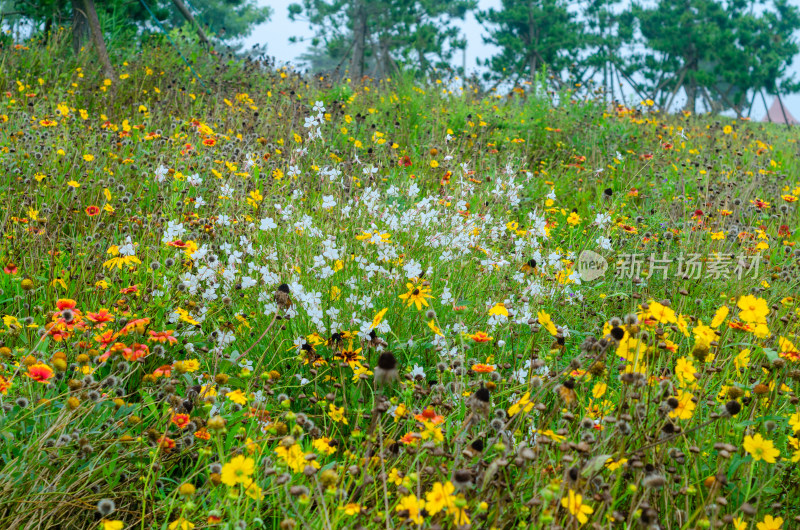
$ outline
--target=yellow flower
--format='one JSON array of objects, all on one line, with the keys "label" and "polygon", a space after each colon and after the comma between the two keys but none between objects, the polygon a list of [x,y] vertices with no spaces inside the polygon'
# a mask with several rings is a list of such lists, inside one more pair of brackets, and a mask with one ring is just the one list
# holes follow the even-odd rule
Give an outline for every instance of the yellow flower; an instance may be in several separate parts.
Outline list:
[{"label": "yellow flower", "polygon": [[739,317],[745,322],[756,323],[766,322],[766,317],[769,313],[770,310],[765,299],[757,298],[751,295],[747,295],[739,298],[737,305],[740,309]]},{"label": "yellow flower", "polygon": [[113,520],[101,519],[101,530],[122,530],[124,527],[124,523],[119,520]]},{"label": "yellow flower", "polygon": [[301,448],[297,443],[288,448],[280,446],[275,449],[275,453],[287,464],[287,466],[297,473],[301,472],[307,464],[319,469],[322,466],[315,460],[307,461]]},{"label": "yellow flower", "polygon": [[195,526],[195,525],[183,517],[179,517],[179,518],[171,523],[168,527],[169,530],[192,530]]},{"label": "yellow flower", "polygon": [[254,500],[259,501],[263,499],[264,495],[261,487],[257,485],[255,481],[254,481],[249,484],[245,490],[246,495]]},{"label": "yellow flower", "polygon": [[431,160],[430,163],[430,167],[433,168],[438,168],[439,166],[439,165],[438,161],[435,160]]},{"label": "yellow flower", "polygon": [[349,503],[344,506],[338,509],[344,511],[346,515],[351,516],[359,514],[361,512],[361,508],[359,504],[355,503]]},{"label": "yellow flower", "polygon": [[567,496],[561,499],[561,505],[569,511],[572,515],[576,517],[581,525],[585,524],[588,520],[587,514],[593,514],[593,508],[582,503],[582,496],[571,489],[570,489]]},{"label": "yellow flower", "polygon": [[67,182],[67,185],[73,188],[79,188],[81,184],[74,180],[71,180]]},{"label": "yellow flower", "polygon": [[431,292],[430,288],[424,286],[416,287],[411,283],[407,283],[406,286],[409,292],[399,296],[399,298],[407,302],[409,307],[413,304],[417,306],[417,310],[421,310],[423,305],[426,307],[430,306],[425,298],[432,298]]},{"label": "yellow flower", "polygon": [[241,390],[237,388],[237,390],[227,393],[226,396],[227,397],[236,404],[243,405],[247,403],[247,398]]},{"label": "yellow flower", "polygon": [[377,313],[372,322],[371,325],[370,329],[373,329],[377,327],[381,322],[384,316],[388,310],[388,308],[383,309]]},{"label": "yellow flower", "polygon": [[674,310],[657,302],[651,300],[649,303],[648,314],[651,317],[661,323],[676,323],[676,316]]},{"label": "yellow flower", "polygon": [[430,515],[434,515],[438,513],[443,509],[450,510],[454,505],[455,497],[452,495],[455,489],[452,483],[449,481],[444,484],[436,482],[429,493],[427,493],[425,506],[427,511]]},{"label": "yellow flower", "polygon": [[436,335],[443,336],[443,334],[438,326],[436,325],[435,320],[434,321],[433,319],[428,322],[428,326]]},{"label": "yellow flower", "polygon": [[727,317],[729,313],[729,308],[723,305],[718,309],[713,318],[710,324],[710,328],[716,328],[720,326],[724,321]]},{"label": "yellow flower", "polygon": [[594,385],[592,390],[592,394],[595,399],[599,399],[601,397],[606,393],[608,386],[605,382],[599,382]]},{"label": "yellow flower", "polygon": [[329,415],[334,422],[348,424],[348,420],[344,415],[344,407],[337,408],[332,402],[329,406]]},{"label": "yellow flower", "polygon": [[336,452],[336,448],[330,444],[331,439],[326,437],[321,437],[316,439],[312,444],[315,449],[321,453],[330,455]]},{"label": "yellow flower", "polygon": [[241,483],[245,483],[250,481],[250,477],[254,471],[255,462],[253,458],[248,458],[243,455],[238,455],[223,466],[221,473],[221,479],[223,483],[231,487]]},{"label": "yellow flower", "polygon": [[83,157],[84,160],[88,162],[93,161],[95,157],[93,155],[89,154],[84,154]]},{"label": "yellow flower", "polygon": [[526,392],[522,397],[522,398],[509,408],[508,411],[509,416],[513,416],[521,411],[527,413],[533,408],[534,404],[530,400],[530,392]]},{"label": "yellow flower", "polygon": [[417,498],[413,493],[409,495],[401,498],[400,503],[396,506],[395,511],[406,511],[408,520],[417,525],[421,525],[423,521],[421,513],[422,510],[425,506],[425,501]]},{"label": "yellow flower", "polygon": [[611,457],[606,462],[605,466],[612,472],[618,469],[628,462],[628,459],[623,458],[615,462]]},{"label": "yellow flower", "polygon": [[678,404],[676,408],[669,413],[670,418],[690,419],[696,406],[692,399],[694,396],[690,393],[681,391],[676,397]]},{"label": "yellow flower", "polygon": [[695,374],[697,371],[691,360],[681,356],[677,361],[675,370],[675,374],[682,384],[690,383],[696,381]]},{"label": "yellow flower", "polygon": [[762,460],[766,461],[768,463],[775,463],[777,458],[780,454],[779,450],[775,448],[771,440],[765,439],[758,433],[753,436],[746,436],[743,443],[743,446],[746,452],[751,455],[756,462]]},{"label": "yellow flower", "polygon": [[789,424],[792,429],[793,432],[797,432],[800,431],[800,412],[796,412],[796,413],[792,415],[789,419]]},{"label": "yellow flower", "polygon": [[507,317],[509,316],[509,313],[503,302],[494,305],[489,311],[489,316],[496,315],[501,315]]},{"label": "yellow flower", "polygon": [[743,349],[737,356],[734,360],[734,364],[738,374],[741,374],[741,369],[747,367],[750,361],[750,353],[751,353],[749,349]]},{"label": "yellow flower", "polygon": [[569,216],[567,220],[567,223],[572,226],[574,226],[580,223],[581,219],[579,215],[575,212],[572,212]]},{"label": "yellow flower", "polygon": [[549,314],[542,310],[539,310],[537,313],[538,322],[547,329],[548,332],[553,336],[557,335],[558,331]]},{"label": "yellow flower", "polygon": [[779,517],[774,519],[771,515],[766,515],[762,522],[757,523],[757,530],[780,530],[783,525],[783,518]]}]

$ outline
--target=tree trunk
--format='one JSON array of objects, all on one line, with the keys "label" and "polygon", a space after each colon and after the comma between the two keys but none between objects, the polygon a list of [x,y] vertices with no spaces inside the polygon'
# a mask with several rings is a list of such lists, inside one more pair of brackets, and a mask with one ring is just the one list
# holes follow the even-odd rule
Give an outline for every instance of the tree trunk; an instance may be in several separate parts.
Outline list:
[{"label": "tree trunk", "polygon": [[93,0],[73,0],[73,7],[76,7],[82,11],[85,18],[87,20],[94,46],[98,55],[104,75],[114,83],[116,80],[116,75],[110,61],[99,20]]},{"label": "tree trunk", "polygon": [[82,0],[72,0],[72,45],[74,53],[78,55],[90,36],[89,24],[82,6]]},{"label": "tree trunk", "polygon": [[351,58],[350,73],[351,78],[359,83],[363,75],[366,37],[367,33],[367,16],[366,9],[362,0],[355,0],[355,15],[353,32],[354,38],[353,54]]},{"label": "tree trunk", "polygon": [[194,27],[201,41],[204,45],[208,45],[209,43],[208,39],[200,25],[196,21],[195,19],[182,0],[173,0],[173,4],[175,5],[178,10],[191,25],[193,27]]}]

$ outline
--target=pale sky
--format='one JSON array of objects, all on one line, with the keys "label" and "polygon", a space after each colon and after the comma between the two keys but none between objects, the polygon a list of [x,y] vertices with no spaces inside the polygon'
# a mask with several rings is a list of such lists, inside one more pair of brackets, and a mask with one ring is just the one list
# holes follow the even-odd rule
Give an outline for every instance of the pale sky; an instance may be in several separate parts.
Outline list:
[{"label": "pale sky", "polygon": [[[291,22],[288,17],[288,6],[292,3],[300,3],[300,0],[259,0],[260,5],[269,5],[273,10],[273,15],[269,21],[256,27],[248,38],[243,41],[247,47],[257,44],[266,44],[268,55],[275,56],[280,63],[293,61],[308,48],[309,42],[289,43],[290,37],[312,37],[313,33],[306,21]],[[486,32],[470,12],[465,21],[456,23],[467,37],[466,63],[468,72],[477,71],[476,58],[486,59],[498,52],[496,47],[483,43],[482,35]],[[782,95],[783,103],[796,119],[800,119],[800,94]],[[759,96],[753,106],[752,119],[757,120],[764,116],[766,112]],[[479,9],[485,9],[500,6],[500,0],[478,0]],[[800,79],[800,54],[794,61],[792,69]],[[772,104],[772,97],[767,95],[767,105]],[[626,86],[626,95],[634,92]],[[460,67],[461,56],[455,59]]]}]

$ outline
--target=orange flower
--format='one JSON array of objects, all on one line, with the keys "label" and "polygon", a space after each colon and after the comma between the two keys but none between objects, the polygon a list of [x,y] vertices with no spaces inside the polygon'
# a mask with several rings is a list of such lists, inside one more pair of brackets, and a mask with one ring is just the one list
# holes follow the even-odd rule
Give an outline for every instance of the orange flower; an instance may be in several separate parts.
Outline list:
[{"label": "orange flower", "polygon": [[415,442],[415,437],[412,435],[415,433],[408,433],[401,437],[400,442],[407,445],[414,444]]},{"label": "orange flower", "polygon": [[145,344],[134,343],[132,347],[127,347],[122,350],[122,354],[124,358],[128,361],[136,361],[145,357],[150,354],[148,346],[144,345]]},{"label": "orange flower", "polygon": [[0,394],[5,395],[6,395],[8,391],[11,387],[11,380],[5,378],[4,376],[0,375]]},{"label": "orange flower", "polygon": [[102,308],[97,312],[87,312],[87,318],[91,321],[97,323],[101,323],[113,321],[116,319],[106,308]]},{"label": "orange flower", "polygon": [[149,335],[148,341],[155,342],[175,344],[178,342],[177,338],[172,336],[173,330],[167,330],[158,332],[150,330]]},{"label": "orange flower", "polygon": [[172,372],[172,364],[167,364],[159,367],[152,374],[158,377],[164,376],[165,377],[170,377]]},{"label": "orange flower", "polygon": [[468,336],[476,342],[477,342],[481,343],[490,341],[494,339],[486,333],[482,331],[479,331],[474,334]]},{"label": "orange flower", "polygon": [[47,384],[49,379],[53,377],[54,373],[52,369],[48,365],[41,363],[37,363],[30,366],[26,375],[32,379],[38,382],[42,383]]},{"label": "orange flower", "polygon": [[444,416],[438,415],[434,411],[433,407],[426,407],[426,409],[420,414],[415,415],[414,417],[417,421],[424,422],[430,422],[434,425],[441,424],[444,420]]},{"label": "orange flower", "polygon": [[205,440],[209,440],[210,438],[210,433],[204,428],[202,428],[194,433],[194,437]]},{"label": "orange flower", "polygon": [[89,205],[85,210],[88,216],[92,217],[98,215],[101,211],[99,207],[94,205]]},{"label": "orange flower", "polygon": [[174,440],[163,435],[159,441],[159,446],[165,453],[169,452],[177,446]]},{"label": "orange flower", "polygon": [[202,141],[203,145],[208,146],[214,146],[216,142],[216,140],[212,138],[207,138]]},{"label": "orange flower", "polygon": [[18,270],[17,266],[13,263],[9,263],[3,268],[4,272],[11,275],[15,275],[16,274]]},{"label": "orange flower", "polygon": [[181,429],[183,429],[187,426],[190,421],[190,416],[187,414],[176,414],[172,416],[171,421],[172,423]]},{"label": "orange flower", "polygon": [[65,309],[74,309],[77,304],[75,300],[69,299],[60,299],[56,302],[56,306],[61,312]]},{"label": "orange flower", "polygon": [[472,366],[472,370],[479,373],[490,373],[495,371],[495,367],[491,365],[479,363]]}]

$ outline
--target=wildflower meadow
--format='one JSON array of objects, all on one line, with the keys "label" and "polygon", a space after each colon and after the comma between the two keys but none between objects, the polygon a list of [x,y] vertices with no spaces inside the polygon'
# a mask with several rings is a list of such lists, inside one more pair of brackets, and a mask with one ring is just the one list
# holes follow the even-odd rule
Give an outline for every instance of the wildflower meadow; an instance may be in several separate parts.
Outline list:
[{"label": "wildflower meadow", "polygon": [[54,59],[57,40],[5,46],[0,57],[0,196],[3,200],[0,252],[0,528],[125,529],[485,528],[800,529],[800,351],[798,294],[800,165],[797,128],[718,116],[659,112],[647,98],[635,104],[610,103],[588,85],[547,91],[528,81],[509,91],[485,91],[456,76],[420,80],[409,76],[335,80],[222,53],[198,53],[196,44],[142,46],[116,65],[116,79],[108,79],[87,55]]}]

